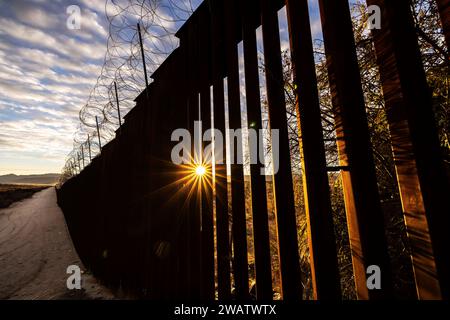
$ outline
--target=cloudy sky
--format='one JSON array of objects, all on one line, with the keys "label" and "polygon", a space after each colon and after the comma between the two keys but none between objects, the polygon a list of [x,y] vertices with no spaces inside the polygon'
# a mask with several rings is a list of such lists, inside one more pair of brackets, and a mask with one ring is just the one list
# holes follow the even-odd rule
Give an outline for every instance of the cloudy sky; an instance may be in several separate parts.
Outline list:
[{"label": "cloudy sky", "polygon": [[[105,53],[107,34],[106,20],[103,13],[104,9],[101,1],[73,0],[46,1],[34,0],[2,0],[0,4],[0,174],[12,173],[21,174],[53,172],[59,172],[64,162],[65,157],[72,147],[73,136],[78,120],[78,110],[85,103],[91,87],[95,84]],[[66,27],[67,7],[73,4],[80,5],[82,18],[80,30],[71,30]]]},{"label": "cloudy sky", "polygon": [[[104,0],[0,0],[0,175],[9,173],[22,174],[57,172],[63,167],[66,155],[72,150],[73,135],[79,123],[78,112],[85,102],[100,72],[105,54],[108,32],[107,23],[104,13]],[[81,10],[81,30],[71,30],[66,27],[67,15],[66,10],[69,5],[78,5]],[[320,30],[320,23],[317,18],[317,9],[316,0],[310,0],[313,32],[316,36]]]}]

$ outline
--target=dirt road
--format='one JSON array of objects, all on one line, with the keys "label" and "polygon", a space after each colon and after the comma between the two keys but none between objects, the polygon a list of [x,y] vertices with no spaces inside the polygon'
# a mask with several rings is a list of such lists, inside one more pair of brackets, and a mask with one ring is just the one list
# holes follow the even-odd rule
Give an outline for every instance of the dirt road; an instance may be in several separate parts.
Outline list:
[{"label": "dirt road", "polygon": [[81,262],[75,251],[67,229],[63,215],[56,202],[56,193],[54,188],[49,188],[35,194],[32,198],[18,202],[5,209],[0,209],[0,299],[112,299],[113,295],[106,289],[98,284],[93,277],[85,273],[82,276],[82,290],[68,290],[66,286],[67,277],[66,270],[69,265],[77,265],[84,270]]}]

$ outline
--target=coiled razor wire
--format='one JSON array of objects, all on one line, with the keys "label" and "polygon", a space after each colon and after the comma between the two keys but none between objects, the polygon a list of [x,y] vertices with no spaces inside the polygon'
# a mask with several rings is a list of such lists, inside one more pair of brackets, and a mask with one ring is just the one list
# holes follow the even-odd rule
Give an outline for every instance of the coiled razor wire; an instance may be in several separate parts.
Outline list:
[{"label": "coiled razor wire", "polygon": [[[112,140],[115,136],[115,132],[120,125],[118,106],[122,117],[134,106],[134,99],[142,92],[146,84],[143,67],[145,63],[148,74],[152,74],[178,45],[178,39],[174,36],[180,25],[188,19],[201,0],[105,0],[105,12],[109,27],[109,34],[107,42],[107,48],[103,65],[96,82],[90,93],[86,103],[81,109],[79,115],[80,123],[74,135],[72,151],[67,156],[60,180],[60,184],[64,182],[81,171],[93,158],[101,152],[101,146]],[[138,23],[141,31],[143,52],[145,61],[142,60],[142,54],[138,31]]]}]

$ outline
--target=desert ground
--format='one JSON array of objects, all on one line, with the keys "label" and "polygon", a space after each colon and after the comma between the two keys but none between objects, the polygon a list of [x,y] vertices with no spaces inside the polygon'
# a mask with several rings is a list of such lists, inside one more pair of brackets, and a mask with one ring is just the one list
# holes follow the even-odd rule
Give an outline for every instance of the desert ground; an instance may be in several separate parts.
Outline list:
[{"label": "desert ground", "polygon": [[[36,193],[30,198],[15,203],[4,209],[0,209],[0,299],[42,299],[46,300],[59,299],[113,299],[114,295],[106,288],[102,286],[86,271],[75,250],[72,242],[62,213],[56,202],[56,193],[54,187],[50,187]],[[67,290],[66,281],[69,276],[66,272],[68,265],[78,265],[83,272],[82,277],[82,289]]]}]

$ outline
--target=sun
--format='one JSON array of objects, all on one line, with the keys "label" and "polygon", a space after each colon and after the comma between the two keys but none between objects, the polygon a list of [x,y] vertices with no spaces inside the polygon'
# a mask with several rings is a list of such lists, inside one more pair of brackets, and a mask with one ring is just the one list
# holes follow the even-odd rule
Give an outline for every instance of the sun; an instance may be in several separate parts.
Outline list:
[{"label": "sun", "polygon": [[199,166],[196,166],[195,170],[195,174],[200,177],[204,175],[206,173],[206,169],[205,166],[201,165],[197,165]]}]

